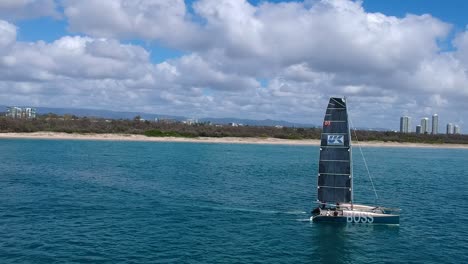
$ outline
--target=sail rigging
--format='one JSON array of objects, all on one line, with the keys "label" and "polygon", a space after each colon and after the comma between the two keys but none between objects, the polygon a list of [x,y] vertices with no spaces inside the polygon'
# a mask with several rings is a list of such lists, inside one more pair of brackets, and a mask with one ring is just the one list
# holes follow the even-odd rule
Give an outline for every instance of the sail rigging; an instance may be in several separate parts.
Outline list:
[{"label": "sail rigging", "polygon": [[[358,223],[393,224],[399,224],[399,215],[395,214],[396,210],[379,206],[362,205],[354,203],[353,194],[353,170],[350,126],[351,120],[348,116],[347,104],[345,98],[335,98],[331,97],[328,104],[323,124],[323,130],[321,135],[321,139],[317,188],[318,201],[321,205],[311,211],[312,215],[310,219],[315,222]],[[369,175],[370,176],[366,161],[363,161],[366,167]],[[377,198],[375,187],[373,186]],[[360,154],[363,156],[362,149]]]},{"label": "sail rigging", "polygon": [[[362,150],[361,144],[359,144],[359,140],[356,132],[356,128],[353,124],[352,119],[353,118],[349,117],[349,120],[351,127],[354,127],[354,130],[353,130],[355,138],[355,142],[356,142],[360,152],[362,158],[367,172],[368,177],[374,192],[375,198],[375,202],[377,202],[379,198],[377,192],[368,166],[364,154]],[[350,135],[352,136],[351,133]]]},{"label": "sail rigging", "polygon": [[348,122],[348,115],[346,106],[346,102],[344,98],[330,98],[326,112],[323,125],[323,129],[321,137],[320,154],[318,178],[318,201],[322,203],[352,203],[353,198],[352,185],[352,163],[350,130]]}]

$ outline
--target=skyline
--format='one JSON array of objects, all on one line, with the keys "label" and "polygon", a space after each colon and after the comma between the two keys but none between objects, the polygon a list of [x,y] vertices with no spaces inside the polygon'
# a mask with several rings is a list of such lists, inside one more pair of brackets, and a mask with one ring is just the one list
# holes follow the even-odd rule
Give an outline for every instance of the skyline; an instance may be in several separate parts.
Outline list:
[{"label": "skyline", "polygon": [[405,115],[426,116],[436,112],[451,122],[464,126],[468,112],[464,104],[468,98],[468,20],[457,6],[468,6],[462,1],[453,1],[450,5],[429,1],[378,3],[371,1],[356,2],[341,0],[305,1],[217,1],[211,0],[189,1],[124,1],[78,1],[28,0],[0,2],[0,104],[101,109],[187,116],[196,118],[219,117],[284,120],[301,123],[321,123],[323,116],[323,108],[330,96],[347,96],[354,125],[358,127],[381,127],[397,130],[399,125],[393,117]]},{"label": "skyline", "polygon": [[[411,122],[412,118],[411,116],[400,116],[400,126],[399,133],[410,133],[414,132],[417,134],[441,134],[440,131],[439,117],[437,113],[432,115],[432,121],[429,126],[429,117],[422,117],[414,120],[415,124],[413,126]],[[457,134],[461,134],[461,128],[459,124],[448,121],[445,126],[446,129],[444,130],[446,134]],[[412,127],[416,128],[413,132]],[[453,127],[450,130],[449,127]],[[429,127],[431,128],[429,131]],[[448,131],[452,131],[451,133]]]}]

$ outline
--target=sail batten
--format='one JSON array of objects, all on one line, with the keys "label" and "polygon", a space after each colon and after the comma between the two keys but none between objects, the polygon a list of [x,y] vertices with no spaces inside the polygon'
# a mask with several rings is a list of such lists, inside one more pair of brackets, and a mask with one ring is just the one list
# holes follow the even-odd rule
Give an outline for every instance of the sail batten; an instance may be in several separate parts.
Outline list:
[{"label": "sail batten", "polygon": [[321,175],[344,175],[349,176],[352,174],[348,173],[340,173],[342,174],[338,173],[325,173],[321,172],[323,173],[319,173],[319,177]]},{"label": "sail batten", "polygon": [[327,186],[323,186],[320,188],[324,188],[339,189],[350,189],[347,187],[339,187]]},{"label": "sail batten", "polygon": [[330,98],[330,100],[325,114],[321,139],[320,155],[318,177],[318,200],[323,203],[347,203],[352,202],[352,180],[351,141],[349,128],[347,108],[345,99],[341,98]]}]

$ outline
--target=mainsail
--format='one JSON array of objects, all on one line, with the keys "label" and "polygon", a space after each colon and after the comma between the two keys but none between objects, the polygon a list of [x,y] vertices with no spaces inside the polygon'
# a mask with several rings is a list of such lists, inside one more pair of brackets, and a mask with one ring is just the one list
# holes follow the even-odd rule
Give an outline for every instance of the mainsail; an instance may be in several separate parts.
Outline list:
[{"label": "mainsail", "polygon": [[323,125],[323,129],[321,137],[320,154],[318,180],[318,201],[322,203],[351,203],[353,198],[352,183],[351,144],[347,110],[346,106],[346,102],[344,98],[330,98],[326,112]]}]

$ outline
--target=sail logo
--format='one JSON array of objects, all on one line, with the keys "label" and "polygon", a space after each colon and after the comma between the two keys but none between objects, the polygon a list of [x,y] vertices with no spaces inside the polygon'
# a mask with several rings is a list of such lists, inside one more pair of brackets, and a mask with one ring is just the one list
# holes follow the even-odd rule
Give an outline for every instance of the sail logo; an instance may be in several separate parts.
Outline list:
[{"label": "sail logo", "polygon": [[327,137],[327,141],[328,145],[344,145],[344,135],[328,135]]}]

